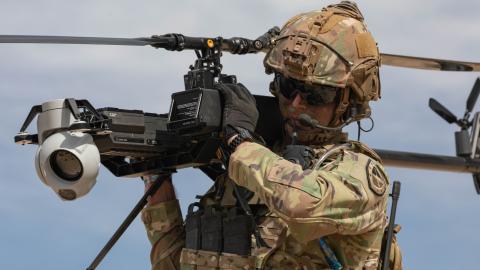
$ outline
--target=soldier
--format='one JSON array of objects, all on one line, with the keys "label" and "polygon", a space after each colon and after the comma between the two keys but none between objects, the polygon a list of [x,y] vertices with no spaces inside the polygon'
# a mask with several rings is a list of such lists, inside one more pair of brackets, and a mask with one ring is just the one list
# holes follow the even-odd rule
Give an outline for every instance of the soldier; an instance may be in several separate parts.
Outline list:
[{"label": "soldier", "polygon": [[[284,141],[271,150],[259,143],[253,133],[258,117],[254,98],[242,84],[224,84],[217,87],[224,96],[225,106],[223,118],[225,141],[221,154],[229,173],[218,178],[215,185],[201,200],[201,205],[219,205],[228,210],[241,202],[235,194],[235,184],[254,193],[246,198],[256,217],[256,222],[261,238],[252,238],[255,243],[266,241],[262,247],[252,248],[251,256],[185,249],[185,230],[179,206],[170,178],[150,200],[142,215],[152,246],[152,269],[377,269],[382,239],[386,223],[386,211],[389,181],[378,155],[362,143],[348,140],[342,129],[347,124],[370,116],[369,101],[380,98],[379,66],[380,58],[376,43],[365,25],[363,16],[354,3],[345,1],[325,8],[295,16],[284,25],[274,47],[266,56],[264,62],[267,73],[275,73],[269,90],[277,99],[285,124]],[[392,251],[394,269],[402,269],[399,251],[396,246]],[[157,177],[144,177],[147,189]]]}]

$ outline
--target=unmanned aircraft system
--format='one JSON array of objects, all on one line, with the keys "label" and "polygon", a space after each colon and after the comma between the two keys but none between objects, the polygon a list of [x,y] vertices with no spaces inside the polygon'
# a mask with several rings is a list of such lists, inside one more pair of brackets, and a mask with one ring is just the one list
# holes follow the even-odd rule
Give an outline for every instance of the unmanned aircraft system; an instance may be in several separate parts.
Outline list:
[{"label": "unmanned aircraft system", "polygon": [[[117,177],[132,177],[189,167],[197,167],[207,170],[220,164],[214,153],[219,143],[218,136],[220,131],[222,106],[218,91],[213,88],[215,83],[236,83],[236,76],[222,74],[221,56],[223,52],[241,55],[268,51],[274,43],[279,31],[279,27],[273,27],[257,39],[190,37],[179,34],[156,35],[149,38],[123,38],[44,36],[0,35],[0,43],[29,43],[149,46],[173,51],[194,50],[198,58],[184,77],[185,91],[173,93],[169,112],[162,114],[116,108],[96,108],[87,100],[77,100],[70,98],[48,101],[40,105],[33,106],[15,139],[17,144],[38,144],[38,148],[35,164],[40,179],[54,190],[62,199],[71,200],[85,195],[93,186],[100,163]],[[479,118],[477,112],[471,120],[471,113],[480,92],[480,83],[478,79],[468,99],[464,117],[460,120],[433,98],[428,105],[438,114],[450,123],[457,123],[462,130],[455,134],[457,153],[456,157],[443,156],[376,149],[386,165],[394,166],[473,173],[476,190],[480,193],[480,185],[476,177],[480,170],[480,163],[478,150]],[[480,64],[476,63],[396,55],[381,53],[382,65],[443,71],[480,71]],[[281,120],[274,97],[256,96],[260,117],[257,131],[271,147],[281,129]],[[30,134],[25,130],[37,115],[37,134]]]},{"label": "unmanned aircraft system", "polygon": [[[39,179],[49,187],[63,200],[74,200],[87,194],[95,184],[101,164],[117,177],[136,177],[152,174],[169,174],[183,168],[196,167],[213,179],[224,170],[215,153],[221,141],[222,99],[215,85],[225,83],[236,83],[236,76],[223,74],[221,60],[223,52],[241,55],[268,51],[275,43],[280,28],[274,27],[256,39],[215,37],[191,37],[180,34],[158,35],[146,38],[115,38],[91,37],[0,35],[0,43],[84,44],[98,45],[150,46],[171,51],[194,50],[197,58],[184,77],[185,90],[172,94],[169,111],[162,114],[111,107],[97,108],[86,99],[65,98],[47,101],[32,107],[14,140],[18,144],[33,144],[38,146],[35,158],[35,166]],[[429,101],[430,108],[448,122],[457,124],[461,129],[455,133],[457,156],[446,156],[375,149],[387,166],[394,166],[468,173],[472,173],[476,190],[480,195],[480,147],[478,138],[480,133],[479,112],[471,114],[480,92],[480,80],[477,80],[467,100],[466,110],[463,118],[458,118],[435,99]],[[405,56],[381,53],[382,65],[443,71],[480,71],[480,63],[467,62]],[[269,147],[273,145],[282,129],[282,122],[275,97],[255,96],[260,116],[256,131]],[[162,181],[157,181],[144,195],[88,269],[94,269],[145,205],[148,197],[160,187]],[[36,117],[37,129],[35,135],[26,131]]]}]

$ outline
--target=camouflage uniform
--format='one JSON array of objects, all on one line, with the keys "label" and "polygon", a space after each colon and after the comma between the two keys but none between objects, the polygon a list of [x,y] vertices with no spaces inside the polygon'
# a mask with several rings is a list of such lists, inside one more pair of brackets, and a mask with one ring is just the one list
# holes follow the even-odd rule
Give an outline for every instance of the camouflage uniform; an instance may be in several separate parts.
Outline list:
[{"label": "camouflage uniform", "polygon": [[[267,205],[270,212],[260,220],[259,226],[262,236],[272,249],[263,248],[253,250],[252,254],[256,255],[256,266],[260,269],[329,269],[318,243],[319,237],[324,237],[345,269],[377,269],[378,258],[386,220],[385,212],[388,194],[388,180],[377,155],[364,145],[355,142],[350,148],[336,152],[327,159],[319,170],[303,170],[297,165],[283,159],[265,147],[254,143],[243,143],[230,159],[229,176],[234,182],[251,190]],[[167,202],[146,208],[143,215],[151,241],[154,245],[152,249],[152,261],[153,269],[180,269],[179,261],[184,235],[180,210],[177,202]],[[183,252],[182,261],[207,266],[209,261],[217,268],[220,259],[219,255],[204,253],[202,258],[195,257],[195,253]],[[319,157],[334,145],[315,148]],[[234,205],[234,198],[226,196],[221,202],[225,205]],[[236,267],[223,269],[254,269],[241,264]],[[249,202],[256,203],[256,197]],[[185,266],[181,269],[194,269]],[[229,181],[224,182],[229,185]]]},{"label": "camouflage uniform", "polygon": [[[337,146],[347,143],[345,134],[315,130],[312,134],[299,134],[299,141],[307,145],[312,144],[317,160],[328,153],[327,157],[318,167],[314,166],[304,170],[298,165],[290,162],[260,144],[249,142],[241,143],[231,156],[227,176],[222,177],[216,182],[224,185],[225,192],[220,204],[226,207],[235,205],[235,199],[232,195],[232,181],[256,193],[248,204],[266,205],[268,209],[257,221],[262,236],[271,248],[254,248],[251,256],[239,256],[182,249],[185,235],[180,209],[176,201],[165,202],[145,208],[142,216],[153,246],[151,256],[153,269],[259,269],[330,269],[319,243],[320,237],[325,240],[345,269],[377,269],[382,238],[386,224],[386,210],[389,186],[389,181],[380,159],[375,152],[359,142],[350,142],[342,147]],[[295,16],[283,27],[276,45],[267,55],[264,62],[268,72],[281,72],[284,76],[312,84],[329,85],[341,89],[340,99],[330,126],[338,126],[346,121],[345,114],[355,121],[370,115],[369,101],[378,99],[380,95],[378,72],[380,61],[377,45],[367,30],[360,12],[355,5],[343,2],[337,5]],[[285,117],[286,110],[280,103],[280,108]],[[210,200],[206,199],[201,202],[209,205]],[[393,253],[400,251],[394,247]],[[402,269],[400,264],[394,269]],[[274,88],[272,93],[278,96]]]},{"label": "camouflage uniform", "polygon": [[[264,263],[267,269],[329,269],[317,240],[324,236],[345,269],[376,269],[386,218],[385,212],[387,200],[388,179],[378,158],[374,152],[360,144],[354,145],[351,149],[341,151],[331,156],[319,170],[303,169],[299,166],[283,159],[260,145],[252,143],[243,143],[231,157],[229,169],[229,175],[234,182],[255,192],[268,207],[287,227],[285,241],[278,246]],[[328,146],[316,149],[319,155],[333,146]]]}]

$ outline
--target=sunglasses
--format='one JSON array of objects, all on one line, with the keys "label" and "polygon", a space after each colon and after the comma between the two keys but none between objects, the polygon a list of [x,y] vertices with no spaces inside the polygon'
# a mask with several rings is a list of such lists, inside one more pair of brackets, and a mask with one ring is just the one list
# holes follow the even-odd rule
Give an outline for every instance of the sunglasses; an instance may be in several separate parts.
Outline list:
[{"label": "sunglasses", "polygon": [[286,78],[282,75],[276,72],[274,82],[275,86],[278,92],[282,94],[282,96],[289,100],[292,100],[298,95],[310,105],[315,106],[326,104],[334,102],[339,92],[339,88],[331,86],[323,85],[309,85],[304,83],[304,82],[289,78]]}]

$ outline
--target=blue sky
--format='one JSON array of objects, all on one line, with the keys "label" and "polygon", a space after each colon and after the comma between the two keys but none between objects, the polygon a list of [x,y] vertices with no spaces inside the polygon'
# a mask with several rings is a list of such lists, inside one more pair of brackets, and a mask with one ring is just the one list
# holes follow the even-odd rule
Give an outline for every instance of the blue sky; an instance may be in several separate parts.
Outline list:
[{"label": "blue sky", "polygon": [[[142,183],[136,179],[118,179],[102,168],[95,187],[86,197],[72,202],[63,202],[36,178],[33,162],[35,146],[15,146],[13,139],[31,106],[51,99],[69,97],[86,98],[96,107],[108,106],[160,113],[169,111],[170,94],[183,89],[183,75],[194,59],[194,52],[171,52],[144,47],[33,45],[0,45],[0,104],[3,111],[0,139],[0,169],[2,173],[0,188],[0,269],[85,269],[143,193]],[[273,25],[280,25],[294,14],[325,6],[329,1],[187,1],[179,2],[141,1],[4,1],[0,13],[0,34],[31,34],[136,37],[175,32],[193,36],[242,36],[254,38]],[[473,269],[478,267],[478,229],[480,225],[479,197],[475,193],[470,175],[391,168],[387,168],[390,178],[403,181],[397,219],[403,228],[399,236],[407,269]],[[454,155],[454,126],[449,126],[427,107],[429,97],[434,97],[458,115],[463,115],[466,98],[478,74],[410,70],[382,66],[382,100],[373,105],[375,130],[362,136],[363,141],[376,148]],[[480,61],[478,26],[480,22],[480,2],[471,0],[462,2],[425,0],[421,1],[405,0],[401,1],[357,1],[382,52],[388,53],[471,61]],[[97,269],[148,269],[150,246],[138,218]],[[223,61],[225,73],[235,74],[253,93],[266,95],[270,77],[263,74],[262,55],[237,56],[225,55]],[[199,172],[187,168],[174,176],[174,182],[183,207],[208,188],[210,181]],[[355,129],[350,128],[353,137],[356,133]]]}]

